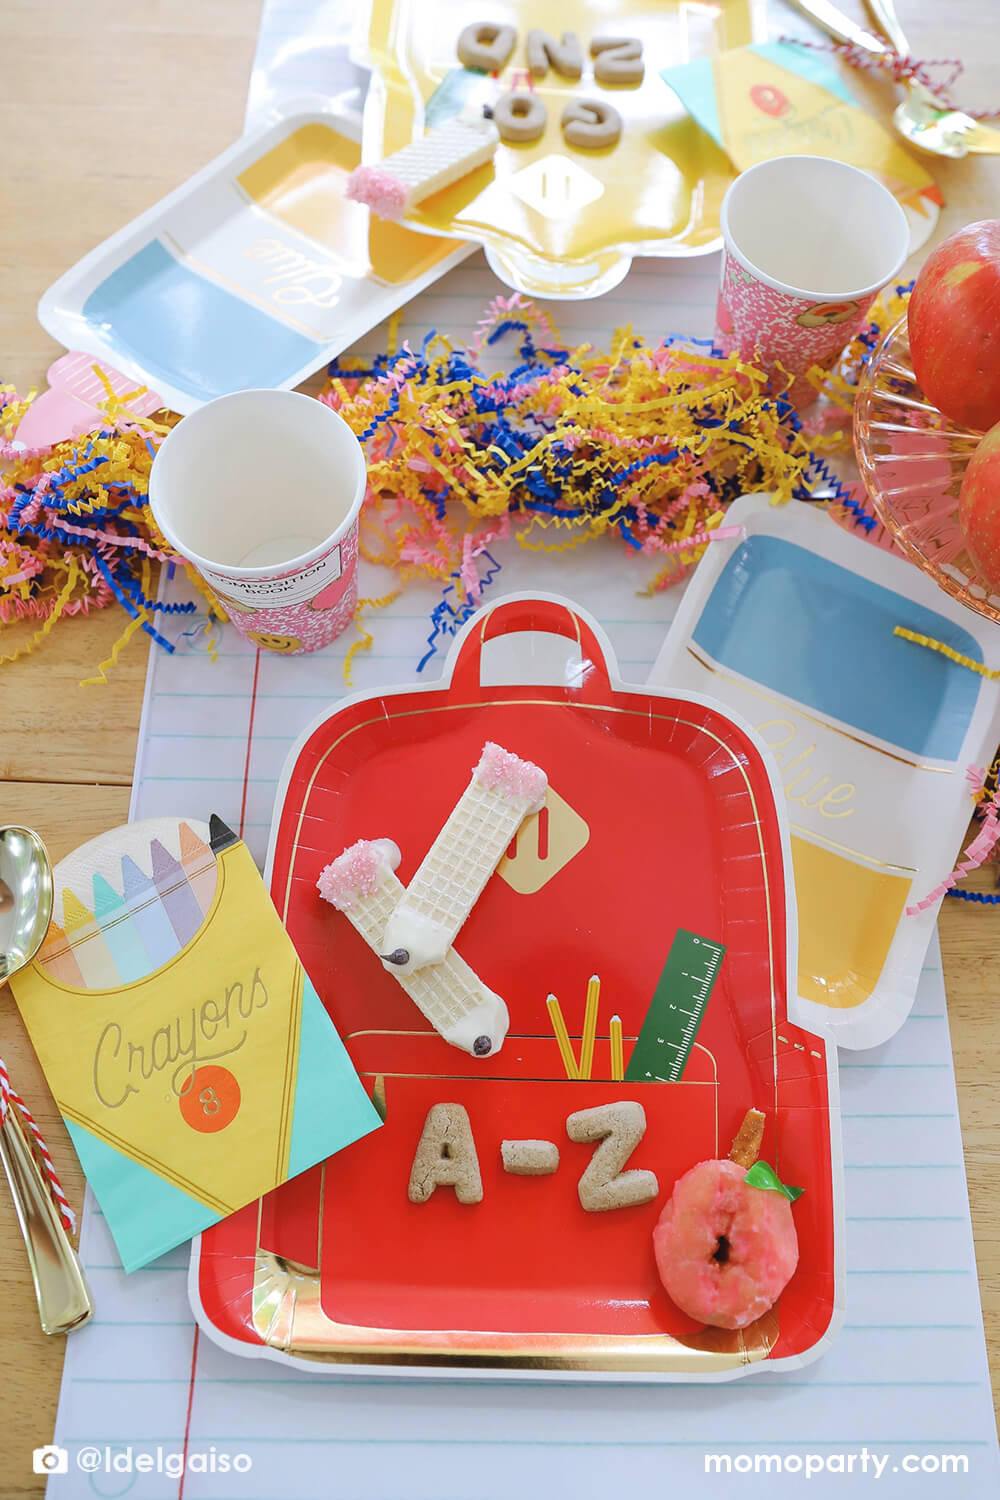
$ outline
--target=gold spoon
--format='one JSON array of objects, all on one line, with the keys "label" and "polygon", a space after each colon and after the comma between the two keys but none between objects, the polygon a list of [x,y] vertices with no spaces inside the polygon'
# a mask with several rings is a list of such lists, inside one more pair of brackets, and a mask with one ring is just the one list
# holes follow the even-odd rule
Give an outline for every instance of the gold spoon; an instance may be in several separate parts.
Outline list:
[{"label": "gold spoon", "polygon": [[[969,152],[976,154],[1000,154],[1000,131],[989,127],[963,112],[946,108],[930,89],[910,79],[905,85],[906,96],[894,112],[893,120],[900,133],[914,145],[933,153],[959,157]],[[911,49],[898,17],[893,0],[865,0],[868,10],[899,56],[911,56]]]},{"label": "gold spoon", "polygon": [[[47,1334],[67,1333],[87,1322],[95,1311],[86,1279],[24,1131],[16,1105],[10,1104],[0,1130],[0,1158],[9,1184],[19,1225],[25,1242],[43,1331]],[[21,827],[0,827],[0,985],[34,959],[44,939],[51,919],[53,894],[52,869],[44,846],[36,833]]]},{"label": "gold spoon", "polygon": [[[946,108],[934,94],[922,84],[909,80],[904,83],[905,97],[894,112],[893,123],[900,134],[914,146],[931,154],[959,158],[968,154],[1000,154],[1000,130],[985,126],[964,112]],[[874,55],[880,55],[889,50],[881,39],[857,25],[828,0],[789,0],[793,5],[835,39],[850,44]],[[909,45],[900,25],[892,0],[865,0],[869,10],[890,41],[894,50],[904,56],[909,55]]]}]

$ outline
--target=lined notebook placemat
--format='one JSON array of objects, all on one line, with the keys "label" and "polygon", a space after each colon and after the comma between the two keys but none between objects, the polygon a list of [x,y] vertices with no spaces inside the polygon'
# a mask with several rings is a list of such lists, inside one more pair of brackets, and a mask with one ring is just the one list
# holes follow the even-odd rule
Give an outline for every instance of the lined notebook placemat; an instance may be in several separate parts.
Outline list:
[{"label": "lined notebook placemat", "polygon": [[[359,1381],[229,1356],[196,1331],[186,1298],[186,1254],[179,1252],[126,1279],[118,1268],[104,1222],[88,1197],[82,1251],[98,1304],[94,1324],[69,1339],[56,1439],[70,1450],[70,1475],[52,1481],[61,1497],[125,1493],[73,1470],[75,1455],[86,1444],[173,1455],[247,1454],[254,1465],[247,1474],[135,1474],[129,1495],[190,1500],[312,1500],[507,1500],[513,1492],[539,1497],[556,1489],[582,1497],[666,1491],[690,1497],[781,1493],[776,1472],[743,1472],[760,1459],[792,1463],[782,1478],[790,1495],[842,1496],[851,1460],[858,1485],[884,1463],[877,1493],[897,1498],[936,1493],[978,1500],[1000,1491],[1000,1470],[970,1224],[943,985],[935,943],[913,1013],[896,1039],[874,1052],[847,1055],[841,1066],[847,1217],[847,1324],[830,1354],[797,1375],[758,1375],[720,1387],[516,1387],[463,1378],[445,1382]],[[132,816],[212,808],[240,830],[262,860],[276,778],[293,737],[342,690],[343,642],[321,656],[284,660],[251,651],[229,632],[219,661],[210,663],[196,634],[187,651],[151,658]],[[671,600],[637,598],[644,564],[610,547],[583,550],[571,559],[509,558],[500,576],[507,588],[558,586],[601,616],[629,679],[643,680],[662,640]],[[424,645],[431,591],[412,589],[375,626],[375,649],[358,661],[357,684],[368,689],[412,679]],[[805,1460],[845,1466],[804,1481]],[[943,1475],[932,1468],[954,1460],[969,1472]]]},{"label": "lined notebook placemat", "polygon": [[[69,1449],[69,1473],[53,1478],[52,1496],[65,1500],[125,1494],[143,1500],[506,1500],[510,1497],[639,1495],[835,1497],[872,1485],[891,1500],[934,1494],[977,1500],[1000,1493],[1000,1464],[987,1366],[940,960],[933,944],[912,1016],[890,1044],[842,1062],[848,1302],[846,1327],[828,1356],[794,1376],[759,1374],[719,1387],[514,1386],[475,1380],[358,1380],[229,1356],[196,1330],[186,1296],[187,1253],[178,1251],[128,1278],[120,1271],[104,1221],[87,1195],[81,1250],[98,1306],[95,1321],[69,1339],[55,1441]],[[257,653],[229,631],[214,665],[196,624],[175,655],[150,658],[131,817],[217,812],[264,858],[275,785],[287,751],[300,731],[344,690],[341,666],[353,633],[319,656],[287,659]],[[644,682],[675,606],[672,596],[637,597],[654,565],[609,542],[559,558],[500,550],[503,567],[487,597],[521,588],[567,594],[602,619],[626,680]],[[675,330],[701,337],[711,333],[719,262],[713,257],[686,262],[636,261],[624,285],[600,301],[550,307],[564,338],[605,346],[615,325],[629,323],[651,339]],[[355,662],[355,688],[367,690],[413,680],[440,590],[412,586],[373,622],[374,648]],[[476,255],[405,310],[399,337],[416,342],[432,327],[466,338],[499,286]],[[284,63],[296,74],[290,42],[332,1],[273,0],[265,9],[262,67],[250,105],[266,109],[268,81]],[[86,1474],[76,1461],[85,1447],[132,1455],[131,1472]],[[362,575],[362,592],[385,594],[388,576],[373,568]],[[249,1472],[219,1472],[221,1454],[250,1458]],[[386,330],[380,329],[356,353],[384,351]],[[325,76],[351,85],[337,60]],[[152,1472],[136,1472],[140,1454],[153,1454]],[[424,675],[440,672],[440,654]]]},{"label": "lined notebook placemat", "polygon": [[[127,1279],[117,1267],[107,1227],[88,1198],[82,1252],[98,1305],[94,1324],[70,1338],[55,1440],[70,1451],[70,1475],[53,1481],[53,1495],[79,1497],[127,1492],[74,1470],[83,1447],[160,1454],[167,1472],[133,1475],[130,1496],[216,1500],[507,1500],[512,1496],[680,1493],[688,1500],[726,1495],[842,1496],[851,1463],[856,1487],[882,1473],[876,1493],[897,1499],[931,1493],[981,1500],[999,1492],[1000,1476],[938,951],[935,942],[912,1015],[892,1043],[841,1065],[847,1216],[847,1320],[838,1342],[825,1358],[796,1375],[759,1375],[716,1387],[512,1386],[462,1378],[446,1381],[357,1380],[228,1356],[195,1329],[185,1296],[187,1257],[178,1251]],[[246,1473],[170,1475],[170,1458],[211,1455],[212,1450],[253,1461]],[[835,1465],[805,1484],[806,1463]],[[770,1468],[755,1476],[745,1468],[766,1460]],[[945,1464],[968,1467],[966,1472],[937,1473]]]}]

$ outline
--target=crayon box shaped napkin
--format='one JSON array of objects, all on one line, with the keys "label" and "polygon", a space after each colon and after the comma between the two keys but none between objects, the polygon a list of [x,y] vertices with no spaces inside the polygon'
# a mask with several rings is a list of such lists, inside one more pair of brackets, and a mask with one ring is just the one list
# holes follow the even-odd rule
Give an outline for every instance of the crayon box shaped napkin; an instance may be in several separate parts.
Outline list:
[{"label": "crayon box shaped napkin", "polygon": [[733,49],[666,68],[661,75],[699,125],[726,151],[738,173],[761,161],[788,154],[809,154],[839,159],[871,173],[894,193],[909,215],[914,249],[932,230],[944,198],[930,175],[883,124],[859,107],[833,67],[825,59],[792,42],[773,41]]},{"label": "crayon box shaped napkin", "polygon": [[54,921],[36,961],[13,981],[16,1000],[89,1181],[101,1206],[127,1271],[138,1268],[371,1131],[381,1122],[292,946],[245,844],[216,817],[208,825],[174,818],[129,824],[89,842],[56,867]]}]

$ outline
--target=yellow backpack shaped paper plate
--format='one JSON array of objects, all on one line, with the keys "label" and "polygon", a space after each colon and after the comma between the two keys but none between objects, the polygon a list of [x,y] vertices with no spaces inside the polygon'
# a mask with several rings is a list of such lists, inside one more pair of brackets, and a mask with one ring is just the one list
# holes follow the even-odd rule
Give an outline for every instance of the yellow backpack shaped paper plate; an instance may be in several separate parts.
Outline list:
[{"label": "yellow backpack shaped paper plate", "polygon": [[[511,287],[537,297],[574,299],[600,295],[622,280],[634,254],[669,256],[705,254],[720,247],[719,208],[734,171],[722,150],[685,110],[659,75],[663,67],[754,41],[753,0],[722,0],[710,7],[694,7],[677,0],[499,0],[486,0],[457,12],[447,0],[372,0],[366,62],[374,72],[365,112],[365,161],[379,161],[452,118],[475,118],[510,92],[532,95],[546,109],[545,127],[536,139],[521,143],[500,142],[493,161],[420,203],[406,218],[409,228],[482,243],[493,271]],[[568,143],[562,121],[568,105],[589,100],[618,112],[622,129],[614,145],[588,149]],[[458,56],[459,35],[469,24],[512,28],[517,37],[503,65],[491,72],[464,66]],[[571,78],[549,63],[543,76],[528,69],[527,37],[534,30],[546,31],[558,45],[567,31],[576,34],[582,56],[582,77]],[[610,83],[594,77],[606,69],[591,51],[594,41],[615,37],[641,42],[643,75],[637,83]]]}]

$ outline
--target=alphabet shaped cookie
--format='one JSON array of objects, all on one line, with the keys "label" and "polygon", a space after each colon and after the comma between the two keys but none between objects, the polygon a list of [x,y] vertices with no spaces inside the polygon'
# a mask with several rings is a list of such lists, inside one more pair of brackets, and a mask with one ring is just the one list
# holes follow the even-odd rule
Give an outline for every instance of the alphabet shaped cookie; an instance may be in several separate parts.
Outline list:
[{"label": "alphabet shaped cookie", "polygon": [[439,1186],[453,1187],[459,1203],[474,1204],[483,1200],[483,1190],[478,1158],[467,1111],[461,1104],[438,1103],[428,1111],[412,1165],[408,1190],[409,1200],[416,1204],[427,1202]]},{"label": "alphabet shaped cookie", "polygon": [[604,101],[589,99],[574,99],[565,107],[561,119],[561,125],[564,138],[568,144],[584,149],[593,150],[603,149],[615,145],[621,136],[622,120],[618,111]]},{"label": "alphabet shaped cookie", "polygon": [[465,67],[489,73],[502,71],[516,46],[517,32],[513,26],[484,21],[470,23],[463,28],[457,42],[457,52],[459,60]]},{"label": "alphabet shaped cookie", "polygon": [[633,1101],[621,1101],[575,1112],[567,1118],[566,1127],[571,1140],[579,1143],[596,1141],[600,1143],[577,1188],[582,1207],[589,1212],[598,1212],[643,1204],[652,1201],[659,1192],[658,1180],[652,1171],[641,1169],[621,1171],[646,1131],[646,1116],[642,1105]]},{"label": "alphabet shaped cookie", "polygon": [[583,56],[578,37],[572,32],[564,32],[561,41],[557,41],[552,35],[540,28],[529,31],[526,40],[526,56],[530,73],[537,78],[544,78],[550,66],[560,75],[572,80],[577,80],[582,76]]},{"label": "alphabet shaped cookie", "polygon": [[640,39],[623,37],[597,37],[592,40],[590,47],[591,57],[595,59],[594,76],[598,82],[614,85],[635,85],[641,83],[644,77],[643,48]]}]

